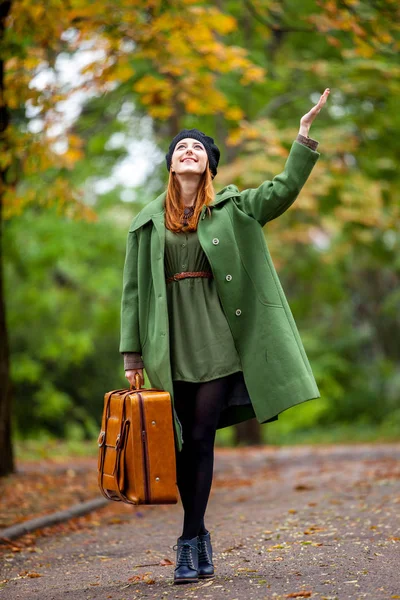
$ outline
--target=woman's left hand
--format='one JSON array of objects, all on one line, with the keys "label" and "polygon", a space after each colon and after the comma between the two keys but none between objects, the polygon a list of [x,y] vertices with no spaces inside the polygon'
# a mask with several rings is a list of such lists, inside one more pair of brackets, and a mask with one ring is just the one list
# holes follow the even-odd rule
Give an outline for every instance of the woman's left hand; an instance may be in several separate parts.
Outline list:
[{"label": "woman's left hand", "polygon": [[317,104],[307,113],[301,118],[300,123],[300,129],[299,133],[303,135],[307,136],[312,123],[326,102],[330,92],[330,88],[326,88],[319,100]]}]

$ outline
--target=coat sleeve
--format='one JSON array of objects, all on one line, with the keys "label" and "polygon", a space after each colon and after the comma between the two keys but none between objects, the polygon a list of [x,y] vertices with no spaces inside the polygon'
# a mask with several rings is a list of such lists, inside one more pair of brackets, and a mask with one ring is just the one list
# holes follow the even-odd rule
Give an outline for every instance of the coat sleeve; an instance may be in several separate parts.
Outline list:
[{"label": "coat sleeve", "polygon": [[119,353],[123,353],[128,352],[141,353],[139,333],[138,308],[138,246],[137,235],[134,231],[128,233],[126,248],[126,253],[123,274],[122,299],[121,304],[120,337]]},{"label": "coat sleeve", "polygon": [[296,139],[293,143],[283,171],[272,179],[264,181],[259,187],[244,190],[233,200],[243,212],[257,220],[261,226],[281,215],[293,204],[306,181],[319,157],[320,153]]},{"label": "coat sleeve", "polygon": [[123,352],[124,364],[124,371],[128,370],[143,369],[144,365],[143,360],[140,353],[126,352],[124,354]]}]

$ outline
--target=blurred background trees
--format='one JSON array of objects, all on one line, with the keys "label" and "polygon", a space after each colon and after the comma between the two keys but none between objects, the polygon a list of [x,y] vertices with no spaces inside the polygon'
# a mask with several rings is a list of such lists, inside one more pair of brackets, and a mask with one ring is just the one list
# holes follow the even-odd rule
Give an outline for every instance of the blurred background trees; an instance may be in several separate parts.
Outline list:
[{"label": "blurred background trees", "polygon": [[[397,1],[378,2],[321,0],[299,3],[264,0],[222,2],[101,0],[48,1],[45,5],[15,0],[1,3],[1,173],[2,255],[10,360],[8,364],[6,327],[2,331],[1,360],[2,383],[6,384],[10,363],[12,388],[2,384],[0,444],[3,473],[13,467],[7,413],[12,394],[15,437],[51,436],[84,439],[97,435],[104,391],[126,385],[118,349],[121,282],[127,228],[135,213],[164,189],[167,177],[164,156],[172,136],[183,127],[196,127],[215,137],[222,153],[215,190],[234,182],[242,189],[257,186],[281,170],[302,118],[327,86],[332,90],[327,105],[313,125],[309,135],[320,142],[321,158],[294,207],[264,228],[271,252],[284,286],[323,397],[286,412],[273,424],[261,431],[263,438],[278,443],[295,440],[356,439],[398,436],[400,421],[400,258],[398,174],[400,117],[396,106],[400,85],[398,60],[400,11]],[[218,431],[219,443],[242,440],[240,428]],[[249,423],[245,439],[257,439],[260,429]]]}]

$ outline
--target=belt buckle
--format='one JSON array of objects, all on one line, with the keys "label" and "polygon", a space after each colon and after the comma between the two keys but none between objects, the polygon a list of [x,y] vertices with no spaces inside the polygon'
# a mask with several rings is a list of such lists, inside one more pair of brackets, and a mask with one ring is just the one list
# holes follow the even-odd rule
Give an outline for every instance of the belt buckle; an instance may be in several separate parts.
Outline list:
[{"label": "belt buckle", "polygon": [[174,274],[173,276],[173,280],[176,281],[178,281],[178,278],[175,276],[178,274]]}]

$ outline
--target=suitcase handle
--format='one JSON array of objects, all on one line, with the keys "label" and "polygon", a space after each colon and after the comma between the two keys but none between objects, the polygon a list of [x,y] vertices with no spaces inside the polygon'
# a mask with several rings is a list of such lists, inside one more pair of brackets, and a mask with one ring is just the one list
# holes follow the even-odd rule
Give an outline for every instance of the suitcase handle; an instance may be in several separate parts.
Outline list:
[{"label": "suitcase handle", "polygon": [[139,390],[141,389],[140,382],[141,380],[140,375],[137,371],[134,376],[134,381],[135,381],[134,385],[131,384],[130,386],[130,390]]},{"label": "suitcase handle", "polygon": [[[140,390],[149,391],[166,391],[160,388],[141,388],[140,383],[140,373],[136,372],[134,377],[135,381],[134,385],[130,385],[129,391],[142,391]],[[122,390],[125,391],[127,390]]]}]

